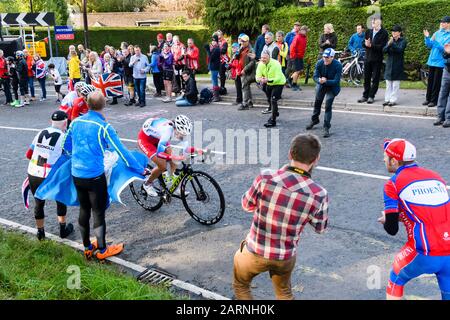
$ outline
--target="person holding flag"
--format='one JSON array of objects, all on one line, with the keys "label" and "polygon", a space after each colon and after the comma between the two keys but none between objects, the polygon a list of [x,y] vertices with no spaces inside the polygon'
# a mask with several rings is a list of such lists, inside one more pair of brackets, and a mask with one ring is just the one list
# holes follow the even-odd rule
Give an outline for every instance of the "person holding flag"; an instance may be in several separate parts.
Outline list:
[{"label": "person holding flag", "polygon": [[40,101],[45,101],[46,99],[46,83],[47,69],[45,64],[40,55],[36,53],[33,58],[34,58],[34,64],[33,66],[35,70],[35,77],[38,81],[40,85],[42,93],[41,96]]}]

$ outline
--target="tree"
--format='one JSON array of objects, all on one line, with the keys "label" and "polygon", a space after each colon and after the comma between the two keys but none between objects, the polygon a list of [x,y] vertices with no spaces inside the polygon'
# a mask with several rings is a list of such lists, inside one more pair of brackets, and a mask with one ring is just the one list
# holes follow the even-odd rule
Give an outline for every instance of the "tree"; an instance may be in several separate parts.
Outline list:
[{"label": "tree", "polygon": [[254,34],[260,30],[261,25],[268,22],[271,13],[274,9],[274,0],[267,0],[263,1],[259,0],[230,0],[226,1],[220,0],[205,0],[205,10],[204,23],[212,29],[220,29],[226,33],[231,34],[237,34],[241,32],[246,32],[250,34]]},{"label": "tree", "polygon": [[[158,3],[154,0],[103,0],[99,1],[87,1],[87,11],[90,12],[132,12],[137,9],[140,11],[144,10],[147,6],[151,5],[155,5]],[[69,0],[69,3],[77,7],[81,10],[83,0]]]},{"label": "tree", "polygon": [[[33,0],[33,12],[54,12],[55,16],[56,24],[62,25],[66,24],[69,17],[68,6],[66,0]],[[28,6],[27,10],[28,12],[30,8]]]},{"label": "tree", "polygon": [[372,4],[372,1],[370,0],[339,0],[338,4],[342,7],[351,8],[359,7],[368,6]]},{"label": "tree", "polygon": [[198,19],[203,17],[205,13],[205,0],[192,0],[187,3],[185,8],[189,19]]}]

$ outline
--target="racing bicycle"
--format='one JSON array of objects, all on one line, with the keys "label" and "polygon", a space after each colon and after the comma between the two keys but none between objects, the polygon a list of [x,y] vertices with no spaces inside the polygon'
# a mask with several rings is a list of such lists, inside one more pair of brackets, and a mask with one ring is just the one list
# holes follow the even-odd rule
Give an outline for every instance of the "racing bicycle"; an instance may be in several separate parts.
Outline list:
[{"label": "racing bicycle", "polygon": [[361,58],[361,51],[357,50],[354,54],[348,55],[344,55],[342,51],[338,51],[335,53],[339,55],[338,61],[342,62],[342,79],[357,86],[361,85],[364,74],[364,63]]},{"label": "racing bicycle", "polygon": [[[213,153],[220,153],[209,150],[199,150],[189,154],[188,162],[184,157],[181,160],[182,167],[178,170],[178,174],[168,186],[162,174],[158,179],[153,182],[153,185],[159,195],[155,197],[147,194],[143,187],[144,182],[132,182],[129,187],[134,198],[141,207],[149,211],[156,211],[164,204],[170,204],[173,198],[181,199],[186,210],[191,217],[198,222],[204,225],[211,225],[215,224],[221,220],[224,214],[225,208],[225,201],[223,193],[218,183],[210,175],[205,172],[199,171],[193,169],[194,159],[201,155],[201,162],[204,163],[207,157]],[[178,187],[180,187],[180,195],[174,194]],[[149,164],[147,168],[151,170],[153,166]]]}]

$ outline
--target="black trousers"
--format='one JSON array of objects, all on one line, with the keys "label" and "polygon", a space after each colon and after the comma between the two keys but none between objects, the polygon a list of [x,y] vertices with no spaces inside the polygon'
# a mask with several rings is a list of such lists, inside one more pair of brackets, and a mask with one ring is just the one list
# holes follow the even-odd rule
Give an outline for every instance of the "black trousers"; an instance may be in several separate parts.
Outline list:
[{"label": "black trousers", "polygon": [[[39,220],[45,218],[44,210],[45,204],[45,200],[41,200],[37,198],[33,198],[35,199],[35,207],[34,209],[35,219]],[[33,195],[34,195],[39,186],[40,186],[45,179],[43,178],[38,177],[30,175],[28,175],[30,187],[30,189]],[[62,203],[57,201],[57,215],[60,216],[66,216],[67,210],[67,206]]]},{"label": "black trousers", "polygon": [[433,103],[437,106],[440,91],[443,73],[443,68],[435,67],[430,67],[429,70],[428,84],[427,86],[426,101]]},{"label": "black trousers", "polygon": [[4,78],[0,81],[2,81],[2,85],[4,90],[6,101],[6,103],[8,103],[12,102],[12,96],[11,91],[10,78]]},{"label": "black trousers", "polygon": [[279,112],[278,111],[278,100],[280,100],[284,86],[285,85],[265,85],[263,89],[266,94],[267,99],[270,107],[272,111],[272,115],[271,119],[274,123],[275,122],[277,117],[278,117]]},{"label": "black trousers", "polygon": [[164,90],[164,84],[163,79],[162,72],[158,72],[160,73],[153,73],[153,82],[155,86],[156,90],[158,94],[161,94],[161,91]]},{"label": "black trousers", "polygon": [[381,74],[382,65],[382,61],[368,62],[366,61],[364,65],[364,88],[363,97],[367,99],[370,98],[374,98],[378,90]]},{"label": "black trousers", "polygon": [[227,69],[226,68],[226,64],[221,64],[219,72],[220,83],[220,87],[223,88],[225,88],[226,78],[226,73]]},{"label": "black trousers", "polygon": [[84,246],[87,247],[91,244],[90,239],[90,218],[92,213],[94,220],[94,232],[98,242],[99,249],[103,249],[106,248],[106,240],[105,238],[106,232],[105,213],[108,199],[107,184],[105,174],[103,174],[95,178],[90,178],[88,179],[73,177],[80,205],[79,225]]},{"label": "black trousers", "polygon": [[240,76],[236,76],[235,82],[236,94],[236,101],[237,103],[241,103],[243,102],[243,98],[242,83],[241,78]]}]

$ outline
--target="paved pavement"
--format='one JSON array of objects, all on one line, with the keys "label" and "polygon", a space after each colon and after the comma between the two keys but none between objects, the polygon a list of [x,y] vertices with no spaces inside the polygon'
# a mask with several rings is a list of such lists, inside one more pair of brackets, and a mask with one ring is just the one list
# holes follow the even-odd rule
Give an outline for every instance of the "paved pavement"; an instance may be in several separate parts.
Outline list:
[{"label": "paved pavement", "polygon": [[[333,106],[334,110],[346,110],[364,112],[382,112],[396,114],[407,114],[411,115],[436,116],[436,107],[430,108],[421,105],[425,98],[426,90],[406,89],[400,90],[398,104],[392,107],[386,106],[382,106],[384,99],[385,89],[380,88],[375,98],[375,102],[371,105],[366,103],[361,104],[356,101],[362,96],[363,87],[343,87],[341,92],[336,98]],[[312,108],[315,97],[315,89],[313,85],[302,86],[302,91],[295,92],[288,88],[284,88],[280,105]],[[253,84],[252,91],[256,104],[266,104],[265,94]],[[233,81],[227,81],[227,89],[229,94],[223,97],[223,101],[234,102],[236,92]],[[205,87],[209,84],[209,79],[203,76],[198,79],[198,87]]]},{"label": "paved pavement", "polygon": [[[106,108],[106,116],[122,138],[134,140],[140,127],[146,118],[153,116],[171,117],[182,112],[197,121],[193,136],[195,142],[202,141],[202,147],[223,145],[228,155],[240,148],[232,134],[237,132],[241,138],[244,133],[235,130],[246,129],[248,134],[256,131],[259,141],[250,140],[243,144],[245,152],[244,157],[232,156],[230,162],[217,161],[194,165],[196,169],[208,172],[218,181],[224,191],[226,202],[225,217],[217,224],[207,228],[191,219],[177,199],[153,213],[146,212],[136,204],[128,190],[124,191],[122,199],[127,206],[113,205],[107,212],[108,241],[124,241],[126,246],[120,257],[145,266],[156,266],[166,270],[180,278],[228,297],[232,296],[231,284],[233,256],[241,240],[247,234],[251,221],[251,215],[241,210],[240,199],[260,169],[267,166],[263,161],[264,146],[269,146],[269,159],[274,160],[278,157],[280,164],[286,163],[290,139],[296,134],[304,131],[311,114],[309,109],[282,109],[277,129],[265,131],[262,125],[268,118],[257,108],[244,112],[236,112],[236,107],[228,104],[213,104],[181,109],[149,97],[145,108],[125,107],[122,103]],[[330,192],[330,225],[327,234],[317,235],[307,226],[301,240],[292,281],[297,299],[383,299],[390,266],[396,253],[405,241],[406,236],[403,230],[395,237],[388,236],[377,222],[382,206],[383,176],[387,176],[382,160],[381,145],[384,137],[407,137],[417,146],[419,163],[439,171],[447,181],[450,177],[448,162],[450,151],[448,142],[450,131],[434,127],[432,118],[348,112],[341,110],[333,115],[331,138],[324,140],[320,166],[313,172],[313,178]],[[48,125],[51,112],[57,107],[52,100],[44,103],[37,102],[20,109],[0,106],[0,159],[1,163],[0,206],[0,217],[33,226],[33,213],[23,208],[20,193],[21,184],[26,174],[27,162],[24,155],[35,134],[31,129],[39,129]],[[406,294],[409,299],[422,298],[438,299],[440,295],[434,277],[426,276],[413,281],[406,287]],[[273,299],[273,293],[268,274],[255,278],[253,289],[256,299]],[[47,209],[47,231],[57,233],[54,204],[50,203]],[[76,224],[78,212],[76,207],[68,210],[68,220]],[[78,227],[71,240],[80,241]],[[137,149],[135,142],[124,142],[131,149]],[[304,95],[311,90],[307,88],[297,95]],[[50,99],[55,99],[54,92],[50,92]],[[256,146],[257,152],[247,151]],[[216,133],[222,133],[222,141]]]}]

